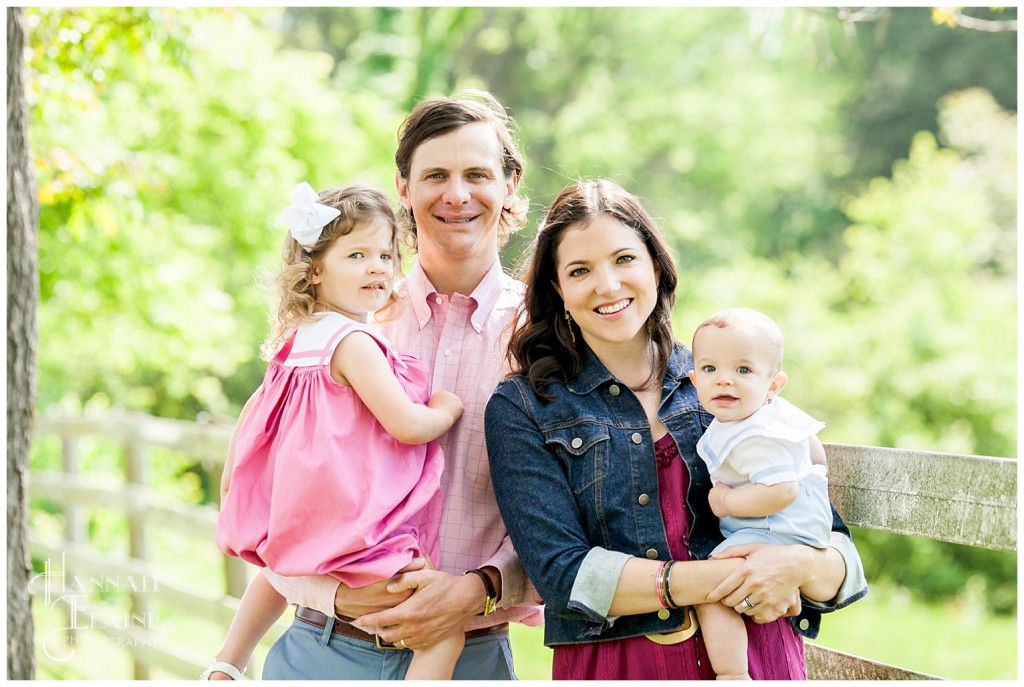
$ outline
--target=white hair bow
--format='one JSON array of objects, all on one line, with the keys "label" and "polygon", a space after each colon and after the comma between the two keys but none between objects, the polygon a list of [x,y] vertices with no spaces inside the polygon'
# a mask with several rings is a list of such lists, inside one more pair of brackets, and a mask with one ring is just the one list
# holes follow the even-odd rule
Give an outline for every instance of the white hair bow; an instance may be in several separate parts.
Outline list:
[{"label": "white hair bow", "polygon": [[276,221],[275,226],[285,223],[292,237],[305,248],[313,246],[320,238],[323,227],[341,214],[340,210],[318,203],[319,196],[307,182],[302,181],[292,190],[292,198],[293,204],[286,207]]}]

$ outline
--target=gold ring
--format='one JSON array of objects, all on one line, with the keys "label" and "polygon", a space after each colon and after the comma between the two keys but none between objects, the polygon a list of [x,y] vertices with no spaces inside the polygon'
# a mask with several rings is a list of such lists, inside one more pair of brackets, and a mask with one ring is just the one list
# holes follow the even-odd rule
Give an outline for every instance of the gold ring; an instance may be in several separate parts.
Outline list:
[{"label": "gold ring", "polygon": [[402,647],[404,649],[408,649],[408,647],[405,642],[404,638],[400,638],[398,642],[398,645]]}]

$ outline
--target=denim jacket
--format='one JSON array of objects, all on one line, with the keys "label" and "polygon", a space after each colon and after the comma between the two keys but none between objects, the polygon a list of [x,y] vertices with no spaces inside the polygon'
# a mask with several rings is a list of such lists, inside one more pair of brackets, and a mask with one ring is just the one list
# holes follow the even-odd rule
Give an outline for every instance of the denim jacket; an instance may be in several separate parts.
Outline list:
[{"label": "denim jacket", "polygon": [[[501,381],[488,403],[485,420],[488,454],[497,501],[514,546],[528,574],[545,602],[545,642],[548,646],[623,638],[678,629],[686,623],[683,609],[672,611],[666,620],[653,613],[609,618],[608,611],[620,571],[630,556],[661,560],[671,558],[660,506],[653,437],[644,410],[628,386],[613,377],[588,347],[580,374],[569,381],[549,384],[546,391],[555,397],[549,403],[535,396],[524,374]],[[675,440],[691,479],[686,501],[693,518],[687,546],[694,558],[706,558],[723,537],[707,499],[711,484],[706,466],[696,453],[696,444],[712,418],[701,406],[686,373],[693,367],[689,349],[677,342],[664,377],[659,416]],[[849,531],[833,508],[836,545],[847,564],[847,579],[835,601],[823,604],[804,599],[803,613],[790,621],[804,636],[816,637],[822,612],[835,610],[866,594],[861,561],[849,539]]]}]

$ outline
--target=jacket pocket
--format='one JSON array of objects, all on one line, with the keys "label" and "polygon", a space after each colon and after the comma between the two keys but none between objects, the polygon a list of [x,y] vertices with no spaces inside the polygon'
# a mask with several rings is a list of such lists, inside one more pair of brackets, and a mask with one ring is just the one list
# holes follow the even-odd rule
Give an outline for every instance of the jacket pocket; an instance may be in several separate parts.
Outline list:
[{"label": "jacket pocket", "polygon": [[608,428],[604,425],[592,422],[583,422],[575,425],[544,431],[545,444],[556,452],[565,465],[570,484],[574,493],[578,494],[600,481],[607,475],[609,463],[610,439]]}]

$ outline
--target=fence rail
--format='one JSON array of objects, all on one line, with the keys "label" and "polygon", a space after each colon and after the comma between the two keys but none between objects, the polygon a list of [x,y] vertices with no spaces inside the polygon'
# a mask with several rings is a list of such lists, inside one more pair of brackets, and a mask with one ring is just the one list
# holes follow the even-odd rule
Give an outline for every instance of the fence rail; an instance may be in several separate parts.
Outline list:
[{"label": "fence rail", "polygon": [[[200,464],[216,485],[232,429],[228,426],[163,419],[132,413],[97,416],[41,417],[36,432],[37,437],[58,436],[61,444],[61,470],[34,472],[31,477],[31,494],[61,506],[66,524],[61,541],[46,543],[33,536],[29,541],[33,555],[42,559],[61,556],[68,568],[99,576],[128,574],[155,580],[154,591],[132,594],[130,617],[145,617],[154,598],[194,617],[216,622],[227,628],[248,578],[245,564],[236,558],[221,556],[223,593],[181,584],[154,567],[150,559],[146,531],[155,526],[173,527],[176,532],[214,545],[217,507],[188,504],[156,493],[149,481],[149,450],[154,447],[174,448]],[[912,451],[828,443],[830,497],[849,525],[996,550],[1016,552],[1017,494],[1016,460]],[[97,628],[120,642],[132,654],[135,679],[147,679],[153,666],[185,678],[193,678],[205,667],[213,648],[200,657],[193,648],[153,645],[147,627],[123,627],[109,623]],[[807,643],[808,675],[813,679],[937,679],[932,676]],[[85,531],[85,509],[99,504],[124,514],[128,522],[129,542],[127,556],[116,560],[90,549]],[[123,471],[119,477],[82,474],[79,453],[81,439],[96,435],[121,446]],[[265,645],[275,640],[285,626],[282,622],[266,637]]]}]

